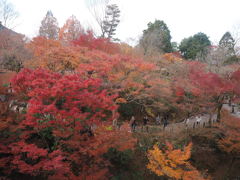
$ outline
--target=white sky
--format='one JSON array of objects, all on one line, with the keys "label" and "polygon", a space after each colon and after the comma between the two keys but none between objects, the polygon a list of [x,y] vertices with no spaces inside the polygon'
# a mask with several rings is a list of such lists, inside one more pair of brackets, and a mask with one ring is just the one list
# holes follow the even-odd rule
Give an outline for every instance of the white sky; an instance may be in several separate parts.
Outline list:
[{"label": "white sky", "polygon": [[[198,32],[203,32],[207,34],[212,42],[218,42],[219,40],[226,31],[237,31],[235,27],[240,27],[240,0],[111,0],[119,5],[121,12],[121,21],[117,29],[117,37],[123,41],[128,41],[132,38],[137,40],[141,35],[143,30],[147,28],[147,23],[156,19],[163,20],[167,25],[170,31],[171,31],[172,41],[177,41],[179,44],[183,38],[188,37]],[[22,33],[30,37],[32,37],[38,34],[38,29],[43,18],[46,14],[47,10],[52,10],[53,14],[58,20],[60,26],[62,26],[68,17],[74,14],[85,27],[90,26],[94,26],[93,19],[86,5],[86,0],[9,0],[15,7],[15,9],[19,12],[20,16],[18,20],[19,24],[15,29],[15,31]]]}]

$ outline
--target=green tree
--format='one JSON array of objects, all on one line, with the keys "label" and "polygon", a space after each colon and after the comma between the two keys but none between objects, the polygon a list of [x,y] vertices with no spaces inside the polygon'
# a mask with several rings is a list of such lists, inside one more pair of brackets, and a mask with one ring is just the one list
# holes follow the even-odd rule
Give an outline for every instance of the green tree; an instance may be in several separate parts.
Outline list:
[{"label": "green tree", "polygon": [[150,53],[153,52],[167,53],[172,52],[171,37],[170,32],[167,26],[164,21],[159,20],[155,20],[155,22],[153,23],[148,23],[148,27],[147,29],[143,31],[143,35],[140,40],[140,47],[142,47],[145,55]]},{"label": "green tree", "polygon": [[177,52],[179,50],[178,45],[178,43],[176,42],[171,42],[172,50],[173,52]]},{"label": "green tree", "polygon": [[41,22],[41,25],[39,31],[39,35],[48,39],[58,39],[58,35],[59,29],[57,19],[54,17],[52,12],[50,11],[48,11],[45,17]]},{"label": "green tree", "polygon": [[206,34],[200,32],[196,34],[195,35],[188,38],[184,38],[180,44],[179,49],[183,56],[187,59],[196,59],[197,57],[201,60],[205,58],[207,54],[207,49],[211,44],[210,40],[209,39]]},{"label": "green tree", "polygon": [[236,55],[235,54],[234,45],[235,47],[235,41],[232,36],[230,32],[226,32],[222,37],[220,41],[219,42],[219,47],[225,49],[227,51],[227,55],[230,56]]}]

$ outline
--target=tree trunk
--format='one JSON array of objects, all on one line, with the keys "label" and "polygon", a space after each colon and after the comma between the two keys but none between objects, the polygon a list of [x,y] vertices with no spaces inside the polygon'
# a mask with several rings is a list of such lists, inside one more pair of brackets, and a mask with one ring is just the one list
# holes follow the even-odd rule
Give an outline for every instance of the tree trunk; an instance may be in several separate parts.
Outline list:
[{"label": "tree trunk", "polygon": [[223,105],[221,104],[219,104],[217,108],[217,122],[220,122],[221,116],[221,110]]}]

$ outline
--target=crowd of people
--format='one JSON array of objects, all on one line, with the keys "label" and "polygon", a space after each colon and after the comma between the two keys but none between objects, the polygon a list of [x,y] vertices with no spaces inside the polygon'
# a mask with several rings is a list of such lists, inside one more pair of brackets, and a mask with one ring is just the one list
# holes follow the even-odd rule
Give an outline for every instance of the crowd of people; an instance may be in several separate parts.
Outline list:
[{"label": "crowd of people", "polygon": [[[148,132],[148,123],[150,119],[147,115],[145,115],[142,120],[142,123],[138,124],[137,123],[135,116],[132,116],[129,123],[130,127],[132,132],[135,132],[136,131],[136,127],[141,125],[139,124],[142,124],[142,131],[144,131]],[[155,119],[155,124],[158,125],[163,125],[163,129],[165,129],[165,128],[168,124],[168,116],[165,116],[161,117],[158,115]]]},{"label": "crowd of people", "polygon": [[[132,132],[136,132],[137,127],[143,131],[141,132],[149,132],[149,123],[150,119],[153,123],[151,124],[154,124],[158,126],[162,126],[163,130],[167,127],[169,123],[168,124],[169,115],[165,114],[161,116],[158,114],[155,118],[150,118],[149,116],[145,115],[142,119],[143,120],[137,120],[135,116],[131,116],[129,123],[129,124],[131,131]],[[206,121],[206,117],[204,121],[203,115],[204,116],[203,114],[199,115],[195,116],[197,117],[190,117],[184,120],[183,123],[184,124],[186,129],[190,129],[200,127],[205,127]],[[120,129],[120,125],[116,118],[113,121],[113,127],[117,128],[115,129]],[[213,119],[212,121],[214,121]]]},{"label": "crowd of people", "polygon": [[[204,127],[209,123],[215,122],[216,116],[215,118],[211,117],[213,118],[208,117],[204,117],[204,114],[202,114],[194,117],[190,117],[184,120],[183,123],[184,124],[186,129],[192,129],[200,127]],[[144,131],[148,132],[149,129],[148,124],[148,123],[150,119],[147,115],[143,117],[142,122],[142,124],[140,120],[139,122],[138,120],[138,124],[135,117],[133,115],[131,118],[129,124],[132,132],[135,132],[137,126],[141,127],[142,125],[142,131]],[[168,122],[169,116],[167,115],[159,116],[158,114],[155,118],[155,125],[163,126],[163,131],[167,127],[169,123]],[[205,119],[209,119],[208,121]]]}]

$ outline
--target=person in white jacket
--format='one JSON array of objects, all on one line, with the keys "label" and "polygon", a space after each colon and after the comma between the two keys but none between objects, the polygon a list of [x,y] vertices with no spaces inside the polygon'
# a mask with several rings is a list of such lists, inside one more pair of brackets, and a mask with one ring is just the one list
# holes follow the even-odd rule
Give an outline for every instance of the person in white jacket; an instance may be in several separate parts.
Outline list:
[{"label": "person in white jacket", "polygon": [[196,121],[197,126],[200,125],[201,120],[202,120],[200,116],[197,116]]}]

